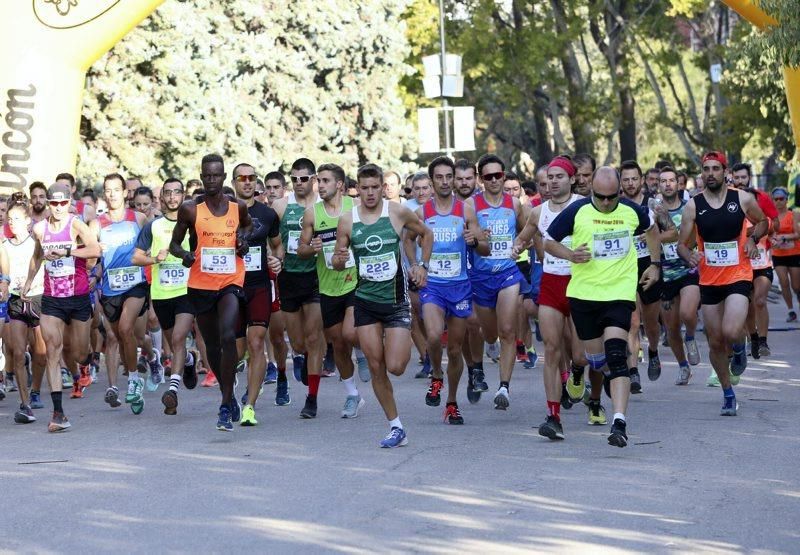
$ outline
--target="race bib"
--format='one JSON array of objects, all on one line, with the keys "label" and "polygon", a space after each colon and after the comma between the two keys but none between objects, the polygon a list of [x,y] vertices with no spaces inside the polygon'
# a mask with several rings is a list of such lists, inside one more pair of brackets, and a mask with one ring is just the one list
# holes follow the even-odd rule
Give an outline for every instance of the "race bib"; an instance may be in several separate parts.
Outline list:
[{"label": "race bib", "polygon": [[[322,250],[325,263],[327,268],[333,270],[333,266],[332,259],[335,253],[335,242],[324,243]],[[351,268],[355,266],[355,261],[353,256],[352,251],[349,251],[348,259],[345,265],[345,268]]]},{"label": "race bib", "polygon": [[488,259],[499,260],[509,259],[511,256],[513,244],[513,240],[511,234],[505,235],[492,235],[489,242],[490,252]]},{"label": "race bib", "polygon": [[179,263],[165,263],[161,262],[159,266],[159,285],[168,287],[173,286],[182,286],[186,284],[188,280],[188,269]]},{"label": "race bib", "polygon": [[[544,266],[550,269],[569,269],[571,264],[569,260],[555,257],[545,251],[544,258]],[[561,244],[571,249],[571,237],[568,237],[561,241]]]},{"label": "race bib", "polygon": [[251,246],[247,255],[244,257],[245,269],[247,272],[258,271],[262,270],[262,246],[257,246],[255,247]]},{"label": "race bib", "polygon": [[429,266],[429,275],[434,277],[443,278],[449,278],[458,277],[461,273],[461,253],[456,252],[450,253],[432,253]]},{"label": "race bib", "polygon": [[143,278],[141,268],[134,266],[127,267],[110,269],[107,271],[110,290],[117,292],[126,291],[141,282]]},{"label": "race bib", "polygon": [[795,241],[793,240],[788,240],[786,241],[782,241],[782,242],[779,247],[781,249],[787,250],[789,249],[793,249],[795,246]]},{"label": "race bib", "polygon": [[637,254],[637,258],[641,258],[650,256],[649,250],[647,246],[646,238],[644,234],[635,237],[634,242]]},{"label": "race bib", "polygon": [[752,259],[751,264],[754,269],[760,269],[768,267],[770,264],[770,259],[768,251],[764,248],[758,245],[758,254],[757,258]]},{"label": "race bib", "polygon": [[593,234],[593,258],[600,259],[620,259],[625,257],[630,249],[630,236],[627,230],[612,232]]},{"label": "race bib", "polygon": [[49,276],[55,278],[59,278],[71,276],[75,274],[75,262],[73,257],[68,257],[50,261],[46,261],[45,268]]},{"label": "race bib", "polygon": [[398,269],[395,254],[390,252],[382,254],[370,256],[361,256],[359,262],[359,276],[364,279],[375,282],[380,282],[387,281],[395,277]]},{"label": "race bib", "polygon": [[204,247],[201,251],[201,271],[212,274],[233,274],[236,270],[236,257],[234,248],[212,248]]},{"label": "race bib", "polygon": [[678,253],[678,242],[673,242],[671,243],[663,243],[662,246],[663,253],[666,260],[676,260],[679,258]]},{"label": "race bib", "polygon": [[287,253],[292,254],[296,254],[299,246],[299,240],[301,235],[301,231],[291,231],[291,229],[288,233]]},{"label": "race bib", "polygon": [[704,248],[706,264],[710,266],[722,267],[727,266],[735,266],[739,264],[739,247],[737,241],[729,241],[731,242],[715,243],[706,242]]}]

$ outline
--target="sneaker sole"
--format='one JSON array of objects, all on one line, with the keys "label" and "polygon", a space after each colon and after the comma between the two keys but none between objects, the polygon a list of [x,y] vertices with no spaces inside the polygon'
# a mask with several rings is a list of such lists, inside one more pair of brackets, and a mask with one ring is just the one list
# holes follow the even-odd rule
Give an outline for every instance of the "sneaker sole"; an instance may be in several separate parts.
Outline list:
[{"label": "sneaker sole", "polygon": [[243,420],[240,422],[240,426],[245,427],[255,427],[257,424],[257,422],[248,420]]},{"label": "sneaker sole", "polygon": [[360,410],[365,405],[365,401],[362,397],[357,405],[355,412],[353,415],[348,415],[343,412],[342,413],[341,417],[345,419],[348,419],[357,418]]},{"label": "sneaker sole", "polygon": [[401,442],[394,446],[386,445],[381,444],[380,447],[386,449],[390,449],[400,447],[407,446],[408,442],[408,438],[404,438]]},{"label": "sneaker sole", "polygon": [[554,441],[563,440],[566,438],[563,434],[558,434],[555,430],[549,429],[542,430],[544,429],[539,428],[538,432],[540,436],[542,436]]},{"label": "sneaker sole", "polygon": [[608,445],[614,446],[622,448],[627,446],[627,440],[620,434],[611,434],[608,438]]},{"label": "sneaker sole", "polygon": [[488,384],[484,383],[482,384],[478,384],[477,386],[473,386],[473,390],[478,393],[480,393],[487,392],[489,389]]},{"label": "sneaker sole", "polygon": [[287,401],[289,402],[284,403],[280,403],[276,401],[274,402],[275,406],[287,406],[291,405],[291,400]]},{"label": "sneaker sole", "polygon": [[633,384],[632,382],[630,390],[631,395],[632,394],[641,394],[642,392],[642,388],[640,384]]},{"label": "sneaker sole", "polygon": [[497,410],[507,410],[510,404],[508,398],[504,397],[505,396],[496,395],[494,399],[494,408]]},{"label": "sneaker sole", "polygon": [[223,425],[219,425],[219,423],[216,427],[216,428],[218,431],[229,432],[233,432],[233,428],[229,428]]},{"label": "sneaker sole", "polygon": [[111,393],[107,393],[104,397],[104,402],[111,406],[109,407],[115,408],[121,406],[122,403],[119,400],[119,396],[110,394]]},{"label": "sneaker sole", "polygon": [[467,397],[470,404],[476,404],[480,401],[481,395],[481,393],[473,390],[472,391],[468,390],[467,393]]},{"label": "sneaker sole", "polygon": [[35,417],[26,416],[18,417],[15,414],[14,421],[15,423],[20,424],[27,424],[32,423],[36,421]]},{"label": "sneaker sole", "polygon": [[588,421],[587,424],[591,426],[603,426],[607,425],[607,420],[603,421]]},{"label": "sneaker sole", "polygon": [[143,412],[145,404],[144,400],[143,398],[140,402],[132,403],[131,404],[131,410],[134,415],[139,415]]},{"label": "sneaker sole", "polygon": [[427,406],[435,407],[440,406],[441,400],[441,398],[434,400],[433,400],[426,398],[425,402]]}]

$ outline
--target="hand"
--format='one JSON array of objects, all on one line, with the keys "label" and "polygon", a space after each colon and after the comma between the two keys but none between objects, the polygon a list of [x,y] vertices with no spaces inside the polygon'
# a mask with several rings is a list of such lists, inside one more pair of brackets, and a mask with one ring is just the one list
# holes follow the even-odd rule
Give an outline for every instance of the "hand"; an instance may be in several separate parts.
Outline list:
[{"label": "hand", "polygon": [[416,264],[410,268],[410,275],[412,282],[420,288],[425,287],[427,280],[427,272],[424,268]]},{"label": "hand", "polygon": [[323,244],[321,238],[317,236],[317,237],[312,238],[310,245],[314,250],[317,253],[321,253]]},{"label": "hand", "polygon": [[26,281],[22,286],[20,289],[20,298],[25,301],[29,300],[28,295],[31,286],[31,282],[30,281]]},{"label": "hand", "polygon": [[182,258],[182,264],[184,267],[191,268],[195,262],[196,258],[195,253],[187,251]]},{"label": "hand", "polygon": [[465,227],[463,233],[464,239],[468,247],[476,247],[479,240],[476,234],[472,232],[471,228]]},{"label": "hand", "polygon": [[283,266],[283,262],[278,258],[271,255],[267,257],[267,265],[270,271],[277,275],[281,271]]},{"label": "hand", "polygon": [[236,251],[237,255],[242,258],[248,254],[249,250],[249,243],[243,238],[237,236]]},{"label": "hand", "polygon": [[511,252],[511,259],[516,261],[525,249],[523,245],[522,245],[517,238],[514,243]]},{"label": "hand", "polygon": [[155,258],[156,263],[160,263],[164,261],[167,257],[169,253],[167,249],[163,249],[158,252],[158,253]]},{"label": "hand", "polygon": [[574,263],[585,263],[591,260],[591,253],[586,243],[580,245],[572,251],[572,255],[570,257],[570,261]]},{"label": "hand", "polygon": [[688,263],[692,268],[698,267],[704,255],[701,251],[695,251],[691,253],[689,258]]},{"label": "hand", "polygon": [[63,258],[66,254],[66,249],[53,249],[48,251],[44,254],[44,258],[49,261],[54,261]]},{"label": "hand", "polygon": [[658,282],[660,277],[660,268],[651,264],[644,272],[641,279],[639,280],[639,284],[642,285],[643,290],[647,290]]},{"label": "hand", "polygon": [[745,254],[748,258],[753,259],[758,258],[758,249],[752,237],[749,237],[744,244],[744,248]]}]

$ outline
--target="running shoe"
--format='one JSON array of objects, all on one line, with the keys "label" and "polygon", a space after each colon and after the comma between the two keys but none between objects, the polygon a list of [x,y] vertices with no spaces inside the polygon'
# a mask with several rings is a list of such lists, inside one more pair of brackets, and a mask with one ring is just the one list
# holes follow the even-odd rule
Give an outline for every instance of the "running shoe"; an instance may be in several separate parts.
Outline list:
[{"label": "running shoe", "polygon": [[62,381],[62,386],[64,389],[72,387],[73,383],[73,379],[71,375],[67,369],[62,367],[61,371]]},{"label": "running shoe", "polygon": [[585,389],[583,380],[584,376],[583,369],[579,370],[573,369],[566,383],[566,389],[569,396],[573,403],[578,403],[583,397]]},{"label": "running shoe", "polygon": [[80,387],[85,389],[90,386],[92,382],[90,370],[89,365],[78,364],[79,376],[78,383]]},{"label": "running shoe", "polygon": [[759,341],[759,354],[763,357],[767,357],[771,356],[771,351],[768,345],[766,337],[762,337]]},{"label": "running shoe", "polygon": [[242,359],[237,363],[236,368],[236,372],[239,373],[247,372],[248,364],[246,359]]},{"label": "running shoe", "polygon": [[70,398],[74,399],[78,399],[83,397],[83,389],[80,385],[78,380],[73,380],[73,384],[70,396]]},{"label": "running shoe", "polygon": [[294,355],[292,358],[293,373],[296,381],[302,381],[302,376],[301,376],[305,358],[303,355]]},{"label": "running shoe", "polygon": [[119,399],[119,393],[117,387],[109,387],[106,391],[104,397],[104,401],[108,404],[113,408],[119,407],[122,403]]},{"label": "running shoe", "polygon": [[392,427],[390,431],[380,443],[380,448],[394,448],[404,446],[408,444],[407,436],[403,428],[396,427]]},{"label": "running shoe", "polygon": [[562,390],[560,402],[562,407],[566,410],[572,409],[574,403],[572,401],[567,391],[566,384],[565,382],[562,382]]},{"label": "running shoe", "polygon": [[464,425],[464,420],[457,405],[458,404],[448,404],[445,409],[443,417],[444,422],[451,425]]},{"label": "running shoe", "polygon": [[738,385],[740,382],[741,377],[733,374],[731,372],[729,376],[730,378],[731,385]]},{"label": "running shoe", "polygon": [[431,365],[429,356],[426,354],[423,360],[423,364],[421,369],[417,373],[415,376],[416,379],[430,378],[432,373]]},{"label": "running shoe", "polygon": [[497,391],[494,398],[494,408],[497,410],[505,410],[510,406],[509,398],[509,394],[508,389],[504,386],[500,386]]},{"label": "running shoe", "polygon": [[524,363],[528,361],[526,351],[523,342],[518,340],[516,343],[516,361],[519,362]]},{"label": "running shoe", "polygon": [[185,387],[189,390],[193,389],[197,386],[198,380],[196,365],[196,359],[191,351],[188,351],[186,357],[186,361],[184,365],[183,382]]},{"label": "running shoe", "polygon": [[720,412],[720,416],[737,416],[738,404],[735,397],[733,397],[724,397],[723,405]]},{"label": "running shoe", "polygon": [[538,355],[535,350],[535,348],[531,348],[533,349],[527,351],[526,355],[528,359],[524,362],[523,367],[527,369],[533,369],[535,366],[538,359]]},{"label": "running shoe", "polygon": [[797,314],[794,310],[790,310],[787,317],[786,322],[789,323],[797,321]]},{"label": "running shoe", "polygon": [[241,418],[240,425],[248,427],[255,426],[258,424],[256,418],[254,409],[252,405],[247,404],[243,406]]},{"label": "running shoe", "polygon": [[177,393],[171,389],[167,389],[162,396],[161,400],[164,407],[164,414],[169,415],[177,415],[178,398]]},{"label": "running shoe", "polygon": [[616,446],[621,448],[627,446],[626,422],[621,419],[615,419],[612,425],[608,439],[609,445]]},{"label": "running shoe", "polygon": [[657,354],[649,358],[648,363],[648,377],[650,381],[657,381],[661,374],[661,366],[660,359],[658,354]]},{"label": "running shoe", "polygon": [[143,398],[143,394],[144,384],[142,378],[130,380],[128,382],[128,388],[125,400],[126,404],[131,404],[140,402]]},{"label": "running shoe", "polygon": [[265,377],[264,384],[272,384],[277,382],[278,371],[277,367],[273,362],[269,362],[267,367],[267,371]]},{"label": "running shoe", "polygon": [[473,376],[473,387],[475,391],[479,393],[486,392],[489,390],[488,384],[486,383],[484,371],[481,369],[475,369]]},{"label": "running shoe", "polygon": [[55,433],[64,431],[71,427],[71,425],[69,421],[63,412],[56,412],[54,411],[51,417],[51,419],[48,425],[48,432]]},{"label": "running shoe", "polygon": [[141,374],[146,374],[150,371],[150,366],[148,361],[146,357],[142,355],[140,355],[137,360],[137,371]]},{"label": "running shoe", "polygon": [[692,376],[691,368],[687,365],[681,365],[679,368],[679,373],[674,385],[683,386],[688,385]]},{"label": "running shoe", "polygon": [[15,382],[15,378],[14,374],[10,374],[6,373],[5,381],[6,385],[7,392],[14,392],[19,391]]},{"label": "running shoe", "polygon": [[630,371],[630,394],[640,394],[642,391],[641,380],[640,376],[638,369],[635,371]]},{"label": "running shoe", "polygon": [[222,431],[229,432],[233,432],[233,425],[230,408],[226,405],[221,405],[219,409],[218,420],[216,426],[217,430]]},{"label": "running shoe", "polygon": [[481,396],[481,392],[475,391],[474,386],[474,369],[468,369],[467,395],[468,400],[471,404],[475,404],[479,402]]},{"label": "running shoe", "polygon": [[500,357],[500,345],[498,340],[491,344],[485,342],[485,350],[486,354],[493,362],[497,363]]},{"label": "running shoe", "polygon": [[4,400],[6,396],[5,382],[0,382],[0,400]]},{"label": "running shoe", "polygon": [[336,369],[335,362],[333,356],[333,352],[332,345],[329,344],[327,348],[325,356],[323,360],[323,365],[321,375],[321,377],[332,377],[336,375]]},{"label": "running shoe", "polygon": [[307,395],[304,407],[301,411],[300,416],[304,419],[311,419],[316,418],[317,412],[317,401],[316,397],[312,397],[311,395]]},{"label": "running shoe", "polygon": [[737,377],[742,375],[746,369],[747,365],[747,355],[744,349],[740,352],[734,352],[730,364],[730,371],[732,375]]},{"label": "running shoe", "polygon": [[231,414],[231,418],[234,423],[241,421],[241,406],[236,398],[235,393],[235,387],[234,392],[231,398],[230,408]]},{"label": "running shoe", "polygon": [[756,359],[760,359],[760,343],[758,340],[754,341],[750,340],[749,342],[750,348],[750,354],[751,358]]},{"label": "running shoe", "polygon": [[367,360],[363,354],[359,356],[357,353],[356,357],[357,367],[359,377],[363,383],[370,382],[371,376]]},{"label": "running shoe", "polygon": [[30,406],[25,405],[21,403],[19,410],[15,413],[14,418],[15,423],[23,424],[35,422],[36,420],[35,416]]},{"label": "running shoe", "polygon": [[549,415],[544,422],[538,428],[538,434],[551,440],[564,440],[565,438],[562,425],[553,415]]},{"label": "running shoe", "polygon": [[288,390],[288,381],[278,381],[276,389],[275,406],[286,406],[291,404],[291,399]]},{"label": "running shoe", "polygon": [[598,426],[607,424],[606,412],[599,400],[590,400],[588,407],[588,425],[593,425]]},{"label": "running shoe", "polygon": [[219,385],[216,376],[212,370],[208,369],[206,376],[200,386],[208,388],[211,387],[216,387]]},{"label": "running shoe", "polygon": [[705,384],[709,387],[720,387],[720,384],[719,379],[715,371],[712,369],[710,374]]},{"label": "running shoe", "polygon": [[694,338],[685,341],[685,345],[687,354],[687,358],[690,365],[695,366],[700,363],[700,354],[698,346],[696,340]]},{"label": "running shoe", "polygon": [[43,409],[44,407],[43,402],[42,404],[40,392],[36,391],[31,391],[30,396],[30,407],[33,409]]},{"label": "running shoe", "polygon": [[148,391],[152,392],[157,390],[159,386],[164,380],[164,371],[156,351],[156,356],[153,361],[149,361],[148,364],[149,372],[147,376],[147,382],[146,386]]},{"label": "running shoe", "polygon": [[357,418],[359,411],[365,404],[364,399],[359,395],[348,395],[341,413],[341,418]]},{"label": "running shoe", "polygon": [[443,388],[443,379],[432,378],[429,388],[426,394],[425,401],[428,406],[439,406],[441,401],[441,397],[440,393]]}]

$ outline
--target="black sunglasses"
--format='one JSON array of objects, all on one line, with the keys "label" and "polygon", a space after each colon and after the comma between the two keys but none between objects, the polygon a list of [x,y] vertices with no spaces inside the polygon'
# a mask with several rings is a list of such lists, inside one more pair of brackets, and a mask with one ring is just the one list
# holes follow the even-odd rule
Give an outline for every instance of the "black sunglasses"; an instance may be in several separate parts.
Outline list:
[{"label": "black sunglasses", "polygon": [[482,180],[487,181],[498,181],[503,179],[505,175],[504,172],[497,172],[493,173],[489,173],[481,175]]},{"label": "black sunglasses", "polygon": [[599,200],[609,200],[609,201],[617,199],[619,195],[619,192],[608,195],[603,195],[593,191],[593,195]]}]

